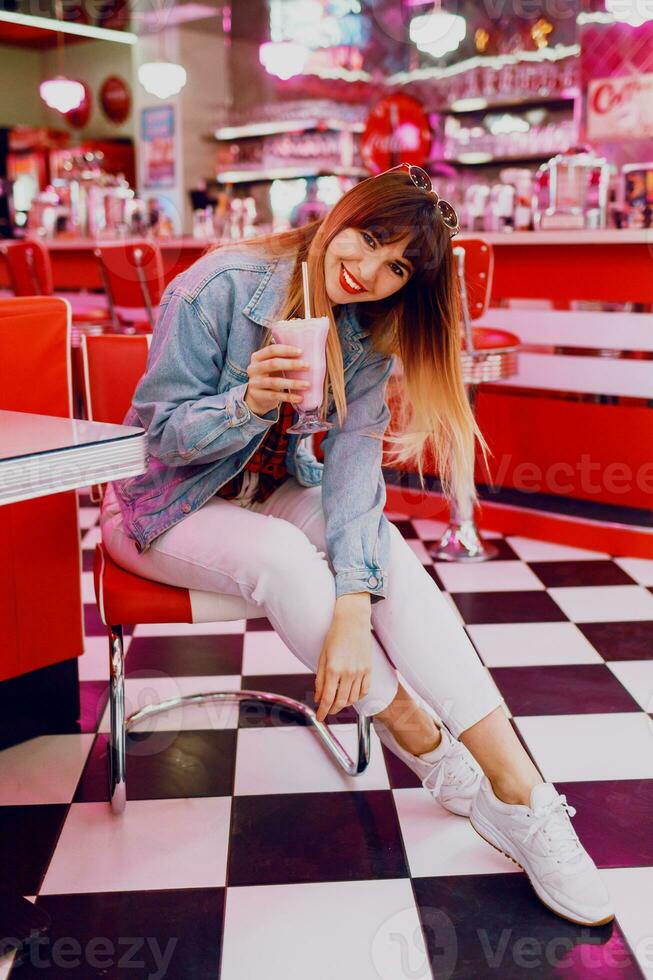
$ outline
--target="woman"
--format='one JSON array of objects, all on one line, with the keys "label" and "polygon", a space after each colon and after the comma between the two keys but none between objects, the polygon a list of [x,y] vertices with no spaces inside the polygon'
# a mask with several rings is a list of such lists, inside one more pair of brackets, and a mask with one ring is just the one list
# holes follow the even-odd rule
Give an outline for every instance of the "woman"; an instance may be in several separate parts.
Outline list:
[{"label": "woman", "polygon": [[[415,771],[436,800],[455,813],[468,816],[478,833],[524,868],[539,898],[556,913],[581,924],[598,925],[614,918],[609,897],[597,870],[573,831],[566,801],[538,772],[507,721],[501,697],[448,603],[397,529],[384,517],[385,487],[381,468],[382,440],[390,415],[384,396],[395,353],[403,366],[403,416],[398,432],[388,433],[391,461],[414,460],[421,477],[424,451],[435,451],[445,493],[475,497],[473,474],[474,438],[487,448],[472,416],[461,379],[459,321],[451,239],[458,226],[454,209],[436,196],[424,171],[403,165],[353,187],[321,221],[299,230],[211,251],[168,285],[162,301],[146,369],[125,422],[146,427],[150,455],[146,474],[110,485],[101,512],[103,541],[114,560],[136,574],[198,591],[237,594],[261,606],[288,648],[315,673],[319,720],[349,705],[371,717],[380,739]],[[269,343],[273,321],[303,315],[300,260],[308,259],[314,316],[329,316],[324,412],[337,425],[325,435],[323,466],[288,428],[305,382],[287,380],[281,372],[302,369],[300,349]],[[419,706],[399,682],[397,670],[424,702]]]}]

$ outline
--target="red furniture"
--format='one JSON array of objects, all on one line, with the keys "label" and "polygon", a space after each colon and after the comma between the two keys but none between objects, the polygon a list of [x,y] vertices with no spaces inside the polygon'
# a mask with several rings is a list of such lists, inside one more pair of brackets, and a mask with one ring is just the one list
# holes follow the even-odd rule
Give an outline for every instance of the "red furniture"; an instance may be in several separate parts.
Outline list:
[{"label": "red furniture", "polygon": [[[89,420],[104,422],[122,423],[130,406],[136,385],[145,370],[151,335],[127,335],[105,334],[82,337],[82,358],[84,382],[84,398],[86,415]],[[106,377],[111,378],[111,386],[106,383]]]},{"label": "red furniture", "polygon": [[154,327],[158,306],[165,286],[161,251],[156,243],[144,240],[109,243],[96,246],[94,254],[98,262],[115,329],[119,326],[119,318],[128,322],[133,331],[151,331]]},{"label": "red furniture", "polygon": [[[348,775],[356,775],[366,770],[370,755],[370,717],[358,716],[358,753],[355,762],[324,722],[318,721],[314,710],[300,701],[268,692],[248,690],[201,693],[168,699],[160,704],[151,704],[126,716],[125,661],[122,623],[223,622],[265,616],[263,608],[236,596],[200,592],[160,584],[133,574],[119,567],[100,544],[96,548],[94,572],[96,598],[102,619],[108,629],[110,668],[109,694],[110,716],[110,738],[108,744],[109,795],[112,811],[117,815],[125,810],[127,797],[126,774],[126,733],[145,718],[180,706],[214,701],[238,703],[252,701],[278,706],[294,713],[314,728],[328,751]],[[145,366],[143,345],[136,347],[139,337],[83,338],[87,404],[92,411],[96,405],[103,414],[103,421],[122,422],[125,408],[125,383],[117,383],[124,364],[129,364],[132,378]]]},{"label": "red furniture", "polygon": [[[52,266],[48,250],[39,240],[27,239],[1,247],[7,266],[11,285],[16,296],[54,296],[54,284]],[[94,298],[91,304],[82,302],[82,298],[67,298],[71,301],[73,322],[76,326],[83,325],[106,325],[109,320],[109,312],[107,307],[97,304]]]},{"label": "red furniture", "polygon": [[[3,639],[0,655],[0,682],[77,657],[83,653],[82,606],[80,588],[80,542],[78,522],[77,493],[71,491],[0,506],[0,629]],[[0,408],[61,417],[71,417],[70,328],[68,303],[56,297],[0,299]]]}]

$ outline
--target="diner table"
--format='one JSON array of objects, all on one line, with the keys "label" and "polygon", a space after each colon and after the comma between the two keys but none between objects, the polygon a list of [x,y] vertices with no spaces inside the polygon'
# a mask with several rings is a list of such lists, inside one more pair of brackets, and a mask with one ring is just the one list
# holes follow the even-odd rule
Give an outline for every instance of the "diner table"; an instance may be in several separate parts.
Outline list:
[{"label": "diner table", "polygon": [[57,493],[142,473],[146,467],[146,435],[143,429],[120,425],[10,411],[0,410],[0,505]]},{"label": "diner table", "polygon": [[[146,432],[141,428],[40,415],[32,413],[0,410],[0,505],[5,505],[142,473],[146,467]],[[52,918],[44,909],[12,891],[9,881],[0,887],[0,935],[5,953],[13,945],[18,945],[48,931]],[[0,553],[7,568],[12,565],[4,551],[12,546],[7,542],[1,542]],[[16,629],[20,630],[20,608],[16,608],[13,619]]]}]

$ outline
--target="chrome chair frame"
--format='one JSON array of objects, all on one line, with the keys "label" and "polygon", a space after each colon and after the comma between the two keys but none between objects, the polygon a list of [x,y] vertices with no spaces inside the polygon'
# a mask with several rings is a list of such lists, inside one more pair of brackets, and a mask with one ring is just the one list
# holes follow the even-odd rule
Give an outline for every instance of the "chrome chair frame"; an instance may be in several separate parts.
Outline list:
[{"label": "chrome chair frame", "polygon": [[303,702],[277,694],[253,690],[206,692],[171,698],[154,705],[148,705],[125,717],[125,662],[123,629],[121,625],[107,626],[109,637],[110,669],[109,694],[110,718],[110,737],[107,747],[109,782],[109,796],[112,812],[119,816],[125,809],[127,800],[126,765],[126,735],[142,720],[184,705],[199,704],[209,702],[238,703],[250,701],[279,706],[300,716],[314,728],[324,746],[346,774],[350,776],[359,775],[366,770],[370,759],[370,717],[358,715],[357,738],[357,758],[353,760],[339,740],[335,737],[325,723],[317,719],[315,711]]},{"label": "chrome chair frame", "polygon": [[[519,346],[476,349],[474,345],[468,293],[465,274],[465,248],[461,245],[453,247],[460,289],[462,325],[467,348],[461,354],[463,379],[470,406],[474,415],[479,384],[510,376],[517,371]],[[428,552],[433,560],[447,561],[474,562],[486,561],[498,556],[498,547],[482,539],[475,524],[473,500],[455,500],[451,501],[449,523],[441,538]]]}]

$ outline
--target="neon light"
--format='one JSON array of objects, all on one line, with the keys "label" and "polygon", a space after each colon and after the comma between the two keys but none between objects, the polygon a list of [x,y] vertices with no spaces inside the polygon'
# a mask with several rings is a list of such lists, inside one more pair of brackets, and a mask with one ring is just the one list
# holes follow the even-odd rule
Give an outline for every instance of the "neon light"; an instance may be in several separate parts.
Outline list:
[{"label": "neon light", "polygon": [[138,40],[137,35],[131,32],[121,31],[64,21],[60,21],[52,18],[28,15],[5,11],[0,11],[0,21],[43,30],[47,30],[132,45]]}]

